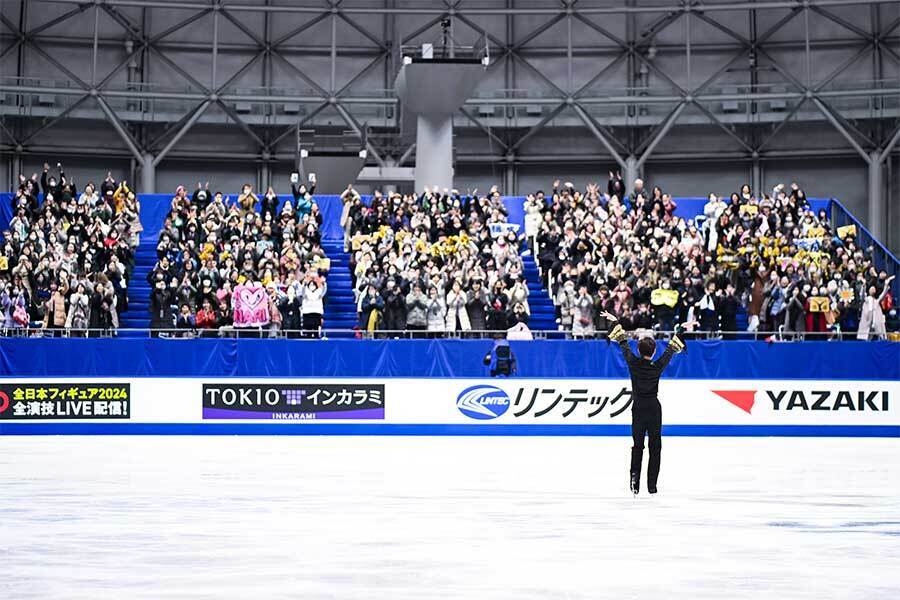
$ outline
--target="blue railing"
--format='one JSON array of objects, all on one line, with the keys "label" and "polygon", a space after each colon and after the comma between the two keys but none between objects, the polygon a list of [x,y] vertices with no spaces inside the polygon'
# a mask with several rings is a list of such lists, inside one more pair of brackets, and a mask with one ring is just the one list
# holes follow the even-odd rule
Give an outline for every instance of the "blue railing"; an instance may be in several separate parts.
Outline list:
[{"label": "blue railing", "polygon": [[900,294],[900,260],[895,256],[879,241],[869,231],[838,199],[830,198],[830,212],[833,226],[835,230],[839,227],[850,225],[855,225],[857,230],[856,238],[859,246],[864,250],[872,246],[873,251],[872,256],[874,264],[877,269],[886,271],[889,276],[894,274],[895,278],[892,283],[891,292],[896,299]]}]

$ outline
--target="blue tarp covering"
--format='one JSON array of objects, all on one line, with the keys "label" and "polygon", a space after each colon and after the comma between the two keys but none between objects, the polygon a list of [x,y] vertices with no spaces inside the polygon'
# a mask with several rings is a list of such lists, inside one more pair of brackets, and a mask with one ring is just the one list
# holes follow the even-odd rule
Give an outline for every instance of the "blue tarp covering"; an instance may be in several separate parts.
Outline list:
[{"label": "blue tarp covering", "polygon": [[[236,377],[484,377],[488,373],[481,360],[494,344],[489,340],[278,340],[222,339],[173,340],[157,339],[22,339],[0,338],[0,377]],[[828,342],[774,343],[743,341],[689,341],[689,351],[674,358],[665,376],[688,379],[809,379],[834,380],[900,380],[900,344],[888,342]],[[596,378],[627,377],[627,371],[619,348],[602,341],[549,341],[511,342],[521,376],[549,378]]]}]

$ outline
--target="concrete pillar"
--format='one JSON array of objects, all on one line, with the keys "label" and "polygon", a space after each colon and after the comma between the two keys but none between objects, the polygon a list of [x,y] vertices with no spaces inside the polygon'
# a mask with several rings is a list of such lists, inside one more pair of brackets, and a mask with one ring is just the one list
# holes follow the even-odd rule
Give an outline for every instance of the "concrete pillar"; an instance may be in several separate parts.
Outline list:
[{"label": "concrete pillar", "polygon": [[762,194],[762,173],[760,161],[758,155],[755,155],[752,160],[751,171],[751,186],[753,194],[759,198]]},{"label": "concrete pillar", "polygon": [[506,157],[505,179],[502,194],[510,196],[516,195],[516,177],[515,154],[509,153]]},{"label": "concrete pillar", "polygon": [[637,157],[633,155],[629,155],[625,161],[624,185],[626,195],[630,194],[634,184],[635,179],[639,178],[640,176]]},{"label": "concrete pillar", "polygon": [[867,226],[870,232],[875,238],[883,243],[885,234],[884,219],[886,212],[886,199],[883,192],[884,182],[880,152],[874,151],[869,154],[868,175],[868,221]]},{"label": "concrete pillar", "polygon": [[417,143],[415,182],[415,190],[420,193],[425,187],[453,188],[453,174],[452,117],[448,115],[424,115],[420,114],[417,119]]},{"label": "concrete pillar", "polygon": [[156,173],[153,155],[148,152],[143,154],[141,168],[141,186],[138,191],[141,193],[156,193]]}]

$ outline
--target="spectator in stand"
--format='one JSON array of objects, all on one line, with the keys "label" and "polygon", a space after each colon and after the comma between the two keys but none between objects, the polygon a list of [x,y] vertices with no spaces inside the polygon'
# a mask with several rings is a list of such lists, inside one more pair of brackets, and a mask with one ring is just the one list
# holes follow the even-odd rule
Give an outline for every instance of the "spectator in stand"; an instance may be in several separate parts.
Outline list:
[{"label": "spectator in stand", "polygon": [[309,272],[305,283],[300,289],[299,295],[302,300],[302,323],[303,329],[309,337],[314,337],[320,329],[322,324],[324,311],[324,299],[327,292],[327,286],[323,278]]},{"label": "spectator in stand", "polygon": [[201,307],[197,312],[195,322],[196,327],[200,332],[201,337],[211,337],[211,333],[218,328],[218,316],[211,299],[207,297],[203,299]]},{"label": "spectator in stand", "polygon": [[[498,188],[494,185],[486,196],[479,196],[476,190],[464,195],[457,190],[426,188],[421,195],[382,194],[375,192],[368,207],[350,186],[344,193],[341,223],[346,229],[351,255],[352,284],[360,311],[368,288],[373,285],[385,300],[395,293],[390,290],[399,287],[406,302],[405,328],[415,331],[423,325],[433,332],[449,330],[492,329],[505,332],[515,305],[520,303],[528,313],[527,287],[522,280],[521,246],[524,240],[507,221],[508,212],[500,197]],[[504,297],[488,302],[487,289],[501,292]],[[442,305],[444,312],[440,329],[435,311]],[[422,299],[411,292],[417,282],[421,285]],[[421,320],[419,304],[425,298],[425,320]],[[483,306],[499,303],[502,309],[485,310]],[[433,287],[436,301],[430,301]],[[392,313],[391,324],[396,324]]]},{"label": "spectator in stand", "polygon": [[861,340],[868,340],[871,333],[873,339],[884,339],[886,332],[886,325],[885,314],[882,308],[882,302],[888,297],[890,290],[890,284],[895,277],[891,276],[883,279],[880,287],[873,283],[868,288],[867,293],[863,302],[858,334],[857,338]]},{"label": "spectator in stand", "polygon": [[428,322],[428,299],[423,292],[422,284],[416,280],[412,285],[412,290],[406,297],[407,316],[406,317],[406,329],[413,332],[412,338],[419,337],[415,332],[426,331]]},{"label": "spectator in stand", "polygon": [[187,302],[181,305],[179,314],[174,327],[181,332],[179,336],[187,338],[194,337],[196,330],[196,320],[192,312],[191,307]]},{"label": "spectator in stand", "polygon": [[445,299],[439,291],[438,286],[431,286],[428,292],[427,311],[426,309],[427,319],[427,328],[431,337],[437,337],[437,333],[442,332],[446,330],[446,319],[447,309]]},{"label": "spectator in stand", "polygon": [[182,188],[178,190],[162,228],[157,245],[158,260],[148,279],[152,283],[160,275],[167,283],[174,277],[178,283],[174,291],[178,305],[186,303],[193,309],[199,309],[207,298],[217,315],[216,321],[219,328],[246,327],[246,321],[235,322],[233,292],[239,284],[265,292],[268,303],[267,322],[261,327],[270,331],[287,330],[289,338],[302,330],[319,332],[324,312],[325,280],[330,264],[319,243],[322,217],[309,189],[294,185],[298,175],[292,174],[292,189],[304,209],[298,211],[293,200],[281,205],[273,187],[269,186],[261,202],[249,184],[244,185],[235,204],[219,191],[209,195],[209,183],[199,185],[194,198],[188,199]]},{"label": "spectator in stand", "polygon": [[[140,232],[139,204],[126,182],[116,183],[109,173],[99,189],[89,180],[78,194],[74,179],[66,174],[61,163],[57,163],[58,176],[46,162],[39,178],[36,172],[29,179],[20,174],[18,187],[12,200],[13,216],[0,244],[0,280],[15,308],[20,307],[15,316],[16,329],[23,329],[33,324],[63,334],[70,312],[79,331],[99,324],[103,330],[112,330],[118,327],[118,314],[127,310],[127,285]],[[84,287],[72,312],[73,297],[77,292],[77,283]],[[103,287],[101,295],[96,297],[97,286]],[[21,297],[10,295],[15,288]]]}]

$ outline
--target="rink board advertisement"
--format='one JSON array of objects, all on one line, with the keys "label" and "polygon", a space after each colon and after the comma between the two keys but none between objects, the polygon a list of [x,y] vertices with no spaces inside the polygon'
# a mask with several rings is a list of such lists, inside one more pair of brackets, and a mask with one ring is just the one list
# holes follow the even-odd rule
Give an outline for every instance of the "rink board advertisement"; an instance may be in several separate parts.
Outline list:
[{"label": "rink board advertisement", "polygon": [[[4,381],[0,386],[0,434],[57,433],[136,434],[245,434],[550,435],[630,435],[632,397],[629,379],[568,380],[532,379],[347,379],[302,380],[270,378],[248,379],[198,379],[52,380]],[[867,381],[663,380],[659,385],[665,435],[799,435],[900,437],[900,381]]]}]

